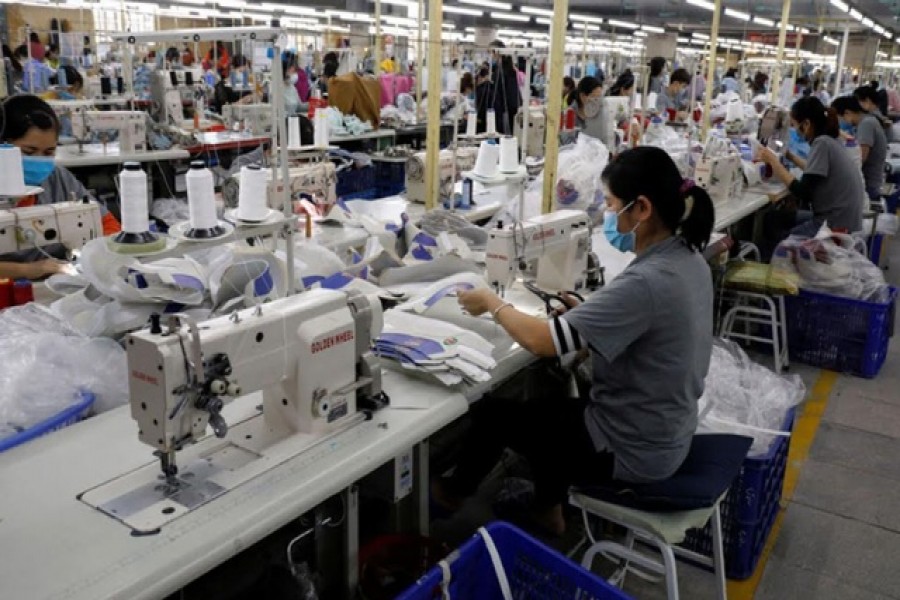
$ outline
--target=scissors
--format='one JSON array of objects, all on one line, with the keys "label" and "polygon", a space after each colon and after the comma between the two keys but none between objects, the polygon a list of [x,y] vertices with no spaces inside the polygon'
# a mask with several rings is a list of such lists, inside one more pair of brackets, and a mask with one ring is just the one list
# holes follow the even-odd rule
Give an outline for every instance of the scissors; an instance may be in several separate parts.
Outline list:
[{"label": "scissors", "polygon": [[[548,314],[553,314],[561,308],[569,308],[562,295],[566,295],[574,297],[584,303],[584,297],[578,293],[573,291],[566,291],[559,294],[550,293],[543,290],[532,282],[526,281],[522,281],[525,288],[540,298],[544,303]],[[554,301],[557,303],[555,306]]]}]

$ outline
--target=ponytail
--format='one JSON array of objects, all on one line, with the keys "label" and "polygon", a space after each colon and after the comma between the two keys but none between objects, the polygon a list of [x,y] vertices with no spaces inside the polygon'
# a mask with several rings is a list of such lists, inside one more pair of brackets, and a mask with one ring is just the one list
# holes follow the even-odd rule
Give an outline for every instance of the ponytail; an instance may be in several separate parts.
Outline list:
[{"label": "ponytail", "polygon": [[838,138],[840,131],[839,121],[837,112],[834,107],[829,107],[826,111],[826,124],[824,133],[833,138]]},{"label": "ponytail", "polygon": [[819,99],[813,96],[806,96],[796,101],[791,108],[791,117],[798,123],[807,120],[811,123],[814,131],[814,138],[823,135],[827,135],[833,138],[837,138],[840,130],[837,111],[830,106],[827,110]]},{"label": "ponytail", "polygon": [[708,243],[715,223],[715,211],[713,203],[707,191],[690,180],[686,180],[685,184],[682,188],[682,197],[685,208],[677,231],[685,241],[689,248],[696,251],[703,251]]}]

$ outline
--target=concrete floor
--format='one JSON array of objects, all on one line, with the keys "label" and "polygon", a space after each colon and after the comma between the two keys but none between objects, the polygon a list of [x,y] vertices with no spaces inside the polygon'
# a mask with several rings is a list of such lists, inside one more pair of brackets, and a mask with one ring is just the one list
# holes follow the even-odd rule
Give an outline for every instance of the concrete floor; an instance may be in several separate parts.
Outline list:
[{"label": "concrete floor", "polygon": [[[895,339],[878,378],[871,380],[839,375],[831,386],[821,384],[829,379],[820,370],[793,363],[790,372],[799,374],[810,390],[820,381],[822,414],[810,441],[807,436],[808,451],[792,456],[796,480],[785,489],[782,517],[776,523],[766,552],[753,577],[745,582],[729,582],[729,599],[783,600],[797,598],[823,600],[877,600],[900,597],[900,411],[900,342]],[[481,499],[473,501],[452,521],[436,521],[432,534],[451,539],[472,531],[471,527],[490,519],[489,499],[498,488],[485,485]],[[679,585],[682,598],[696,600],[714,598],[713,577],[708,571],[679,563]],[[639,600],[665,599],[665,591],[662,583],[648,583],[630,576],[624,590]],[[885,271],[888,281],[900,288],[900,244],[894,243],[887,250],[894,269]],[[555,545],[562,551],[572,548],[580,536],[578,521],[570,518],[571,534]],[[608,569],[598,563],[595,568],[604,573]]]}]

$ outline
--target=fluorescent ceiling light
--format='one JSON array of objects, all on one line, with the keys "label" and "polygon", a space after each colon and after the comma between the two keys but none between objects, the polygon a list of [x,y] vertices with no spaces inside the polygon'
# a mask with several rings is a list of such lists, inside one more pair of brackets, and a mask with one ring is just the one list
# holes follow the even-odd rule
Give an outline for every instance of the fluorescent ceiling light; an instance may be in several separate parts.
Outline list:
[{"label": "fluorescent ceiling light", "polygon": [[635,23],[624,21],[610,19],[606,22],[612,26],[631,29],[638,29],[639,25]]},{"label": "fluorescent ceiling light", "polygon": [[863,17],[862,18],[862,14],[857,10],[851,8],[849,12],[850,16],[856,19],[861,21]]},{"label": "fluorescent ceiling light", "polygon": [[744,21],[750,21],[751,17],[750,14],[746,13],[733,9],[729,8],[725,8],[724,13],[727,16],[738,19]]},{"label": "fluorescent ceiling light", "polygon": [[686,0],[687,4],[701,8],[711,11],[715,11],[715,4],[706,0]]},{"label": "fluorescent ceiling light", "polygon": [[552,19],[543,17],[536,17],[535,19],[536,23],[544,25],[552,25]]},{"label": "fluorescent ceiling light", "polygon": [[[785,27],[786,31],[792,32],[795,31],[796,27],[788,23]],[[782,24],[781,22],[777,22],[775,25],[776,28],[781,28]]]},{"label": "fluorescent ceiling light", "polygon": [[697,32],[693,32],[691,37],[703,40],[709,40],[709,35]]},{"label": "fluorescent ceiling light", "polygon": [[680,43],[685,44],[690,42],[689,38],[679,37],[677,39],[677,43]]},{"label": "fluorescent ceiling light", "polygon": [[647,32],[663,34],[666,31],[662,27],[658,27],[649,25],[642,25],[640,29],[643,31]]},{"label": "fluorescent ceiling light", "polygon": [[756,16],[754,16],[753,21],[754,23],[766,26],[774,27],[774,21],[772,20]]},{"label": "fluorescent ceiling light", "polygon": [[885,29],[881,26],[877,24],[876,23],[873,27],[873,31],[874,31],[880,35],[884,33]]},{"label": "fluorescent ceiling light", "polygon": [[849,5],[845,2],[841,0],[830,0],[830,4],[835,7],[844,12],[849,12]]},{"label": "fluorescent ceiling light", "polygon": [[547,16],[552,17],[554,13],[552,10],[537,8],[527,6],[523,6],[519,9],[524,13],[542,16]]},{"label": "fluorescent ceiling light", "polygon": [[603,18],[592,16],[580,14],[569,14],[569,20],[588,22],[600,24],[604,22]]},{"label": "fluorescent ceiling light", "polygon": [[491,12],[490,15],[493,19],[511,21],[522,22],[526,22],[530,21],[530,17],[511,13],[495,12]]},{"label": "fluorescent ceiling light", "polygon": [[646,32],[638,30],[639,31],[635,31],[633,35],[637,37],[646,37],[648,34]]},{"label": "fluorescent ceiling light", "polygon": [[583,23],[573,23],[573,27],[577,29],[581,29],[591,31],[600,31],[600,26]]},{"label": "fluorescent ceiling light", "polygon": [[828,36],[824,36],[823,39],[824,42],[834,46],[839,46],[840,42],[839,41]]},{"label": "fluorescent ceiling light", "polygon": [[885,32],[887,33],[883,34],[884,37],[889,40],[893,39],[893,34],[889,32]]},{"label": "fluorescent ceiling light", "polygon": [[497,2],[492,0],[458,0],[464,4],[468,4],[497,9],[502,10],[507,10],[507,11],[512,9],[512,5],[508,3],[501,2]]},{"label": "fluorescent ceiling light", "polygon": [[870,18],[864,17],[861,21],[862,24],[867,27],[872,27],[874,26],[874,22]]},{"label": "fluorescent ceiling light", "polygon": [[483,11],[462,7],[443,5],[443,12],[457,14],[476,16],[483,16]]}]

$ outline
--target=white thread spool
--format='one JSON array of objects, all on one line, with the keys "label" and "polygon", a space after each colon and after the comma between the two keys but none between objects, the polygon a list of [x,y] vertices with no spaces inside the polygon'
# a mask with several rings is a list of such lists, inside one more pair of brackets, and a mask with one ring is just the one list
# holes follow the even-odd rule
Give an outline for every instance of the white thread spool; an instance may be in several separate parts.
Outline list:
[{"label": "white thread spool", "polygon": [[122,223],[122,230],[127,233],[139,234],[149,231],[149,207],[147,178],[146,174],[141,168],[140,164],[135,162],[126,162],[119,177]]},{"label": "white thread spool", "polygon": [[510,136],[506,136],[500,139],[499,152],[499,170],[504,173],[513,173],[518,171],[519,167],[517,138]]},{"label": "white thread spool", "polygon": [[25,188],[21,150],[17,147],[12,145],[4,145],[0,147],[0,170],[4,175],[0,180],[0,196],[13,197],[24,194]]},{"label": "white thread spool", "polygon": [[467,137],[472,137],[476,136],[477,132],[477,113],[474,111],[468,111],[467,115],[466,134]]},{"label": "white thread spool", "polygon": [[300,123],[299,117],[290,117],[288,121],[288,148],[298,148],[301,146]]},{"label": "white thread spool", "polygon": [[319,148],[327,147],[329,144],[329,131],[328,114],[324,110],[320,110],[315,113],[314,122],[314,145]]},{"label": "white thread spool", "polygon": [[190,229],[195,230],[208,230],[216,228],[218,224],[216,209],[213,176],[210,170],[205,167],[202,161],[193,161],[186,177],[186,181],[190,218]]},{"label": "white thread spool", "polygon": [[473,172],[477,176],[485,178],[492,178],[497,175],[500,149],[498,145],[486,140],[481,143]]},{"label": "white thread spool", "polygon": [[496,134],[496,115],[494,109],[488,109],[486,115],[486,134]]},{"label": "white thread spool", "polygon": [[242,167],[240,174],[239,203],[237,214],[237,218],[244,221],[262,221],[269,215],[269,209],[267,205],[267,173],[256,165]]}]

